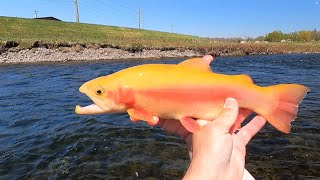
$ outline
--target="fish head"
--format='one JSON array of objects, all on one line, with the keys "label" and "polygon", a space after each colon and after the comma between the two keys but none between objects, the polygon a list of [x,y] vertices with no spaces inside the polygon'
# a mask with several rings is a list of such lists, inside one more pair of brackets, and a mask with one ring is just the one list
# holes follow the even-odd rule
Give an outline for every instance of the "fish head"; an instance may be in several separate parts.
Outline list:
[{"label": "fish head", "polygon": [[115,101],[113,93],[116,88],[117,84],[113,79],[108,76],[104,76],[89,81],[83,84],[79,89],[80,92],[87,95],[93,102],[93,104],[88,106],[82,107],[78,105],[76,107],[75,112],[78,114],[101,114],[106,113],[121,112],[125,111],[125,105],[117,103]]}]

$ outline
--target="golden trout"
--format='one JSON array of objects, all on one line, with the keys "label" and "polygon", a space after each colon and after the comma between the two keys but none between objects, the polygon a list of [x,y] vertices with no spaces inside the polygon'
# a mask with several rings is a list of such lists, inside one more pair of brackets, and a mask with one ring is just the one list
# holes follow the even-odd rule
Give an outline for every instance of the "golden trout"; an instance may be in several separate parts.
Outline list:
[{"label": "golden trout", "polygon": [[153,122],[153,117],[164,119],[180,120],[182,125],[188,130],[192,132],[196,130],[196,126],[195,119],[213,120],[219,115],[223,108],[224,100],[229,97],[237,99],[241,111],[255,112],[263,117],[272,125],[279,130],[285,133],[289,133],[291,128],[291,122],[296,118],[298,110],[298,106],[309,90],[307,87],[297,84],[282,84],[263,87],[254,84],[251,78],[247,75],[225,75],[212,72],[209,65],[213,59],[211,56],[211,60],[205,60],[201,58],[188,59],[178,64],[147,64],[131,67],[106,76],[99,77],[83,84],[79,90],[91,98],[94,104],[85,107],[77,106],[76,113],[81,114],[92,114],[128,112],[132,121],[143,120],[149,122]]}]

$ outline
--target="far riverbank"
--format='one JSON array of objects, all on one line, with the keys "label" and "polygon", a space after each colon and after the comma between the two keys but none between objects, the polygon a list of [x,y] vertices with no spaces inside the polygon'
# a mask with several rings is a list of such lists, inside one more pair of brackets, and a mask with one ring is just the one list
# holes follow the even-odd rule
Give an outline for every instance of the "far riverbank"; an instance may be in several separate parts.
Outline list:
[{"label": "far riverbank", "polygon": [[77,50],[66,48],[68,49],[58,49],[36,48],[30,49],[25,49],[18,51],[8,51],[0,54],[0,64],[7,63],[26,63],[49,62],[55,62],[78,61],[95,61],[99,60],[128,59],[160,58],[181,57],[193,57],[203,55],[198,52],[191,50],[185,50],[181,51],[177,50],[164,51],[158,50],[144,50],[137,52],[131,52],[120,49],[110,48],[101,48],[97,49],[87,48],[82,48]]},{"label": "far riverbank", "polygon": [[21,48],[18,43],[11,41],[6,41],[0,48],[0,64],[9,63],[25,63],[48,62],[82,61],[112,60],[115,59],[133,59],[156,58],[186,57],[198,57],[206,54],[210,54],[216,57],[219,56],[231,56],[254,55],[280,54],[303,53],[320,53],[320,48],[318,44],[308,43],[248,43],[244,44],[236,43],[219,43],[206,47],[199,47],[187,48],[183,47],[157,48],[152,48],[138,47],[140,46],[126,48],[107,45],[92,45],[76,43],[74,44],[63,43],[57,44],[52,43],[36,42],[29,48]]},{"label": "far riverbank", "polygon": [[101,25],[32,19],[22,18],[4,17],[0,17],[0,64],[7,63],[25,63],[67,61],[80,61],[97,60],[120,59],[158,58],[181,57],[188,57],[201,56],[206,54],[210,54],[214,56],[233,56],[271,54],[304,53],[316,53],[320,52],[320,41],[312,41],[308,42],[302,41],[271,42],[263,41],[231,41],[224,39],[205,38],[201,37],[181,34],[139,29],[121,27]]}]

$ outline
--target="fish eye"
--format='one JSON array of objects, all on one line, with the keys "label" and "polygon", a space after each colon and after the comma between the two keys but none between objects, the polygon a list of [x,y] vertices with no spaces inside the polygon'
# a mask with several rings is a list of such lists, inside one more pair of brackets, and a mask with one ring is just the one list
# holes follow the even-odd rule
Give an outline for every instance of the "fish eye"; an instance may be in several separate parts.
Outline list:
[{"label": "fish eye", "polygon": [[100,87],[94,92],[98,95],[102,95],[104,93],[104,89],[101,87]]},{"label": "fish eye", "polygon": [[101,95],[102,91],[101,90],[97,90],[96,93],[97,95]]}]

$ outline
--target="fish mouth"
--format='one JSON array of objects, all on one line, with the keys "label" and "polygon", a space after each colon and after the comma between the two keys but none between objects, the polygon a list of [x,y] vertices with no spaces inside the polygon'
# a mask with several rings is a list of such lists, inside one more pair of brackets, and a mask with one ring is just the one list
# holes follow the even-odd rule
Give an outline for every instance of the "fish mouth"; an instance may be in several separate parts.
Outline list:
[{"label": "fish mouth", "polygon": [[91,99],[94,103],[90,105],[82,107],[83,106],[78,105],[76,106],[75,111],[77,114],[98,114],[107,113],[111,111],[111,108],[110,108],[103,103],[102,101],[97,98],[88,96],[88,97],[92,98]]},{"label": "fish mouth", "polygon": [[99,107],[99,106],[94,103],[95,104],[93,104],[83,107],[79,105],[76,106],[75,111],[78,114],[101,114],[105,112],[104,110]]}]

